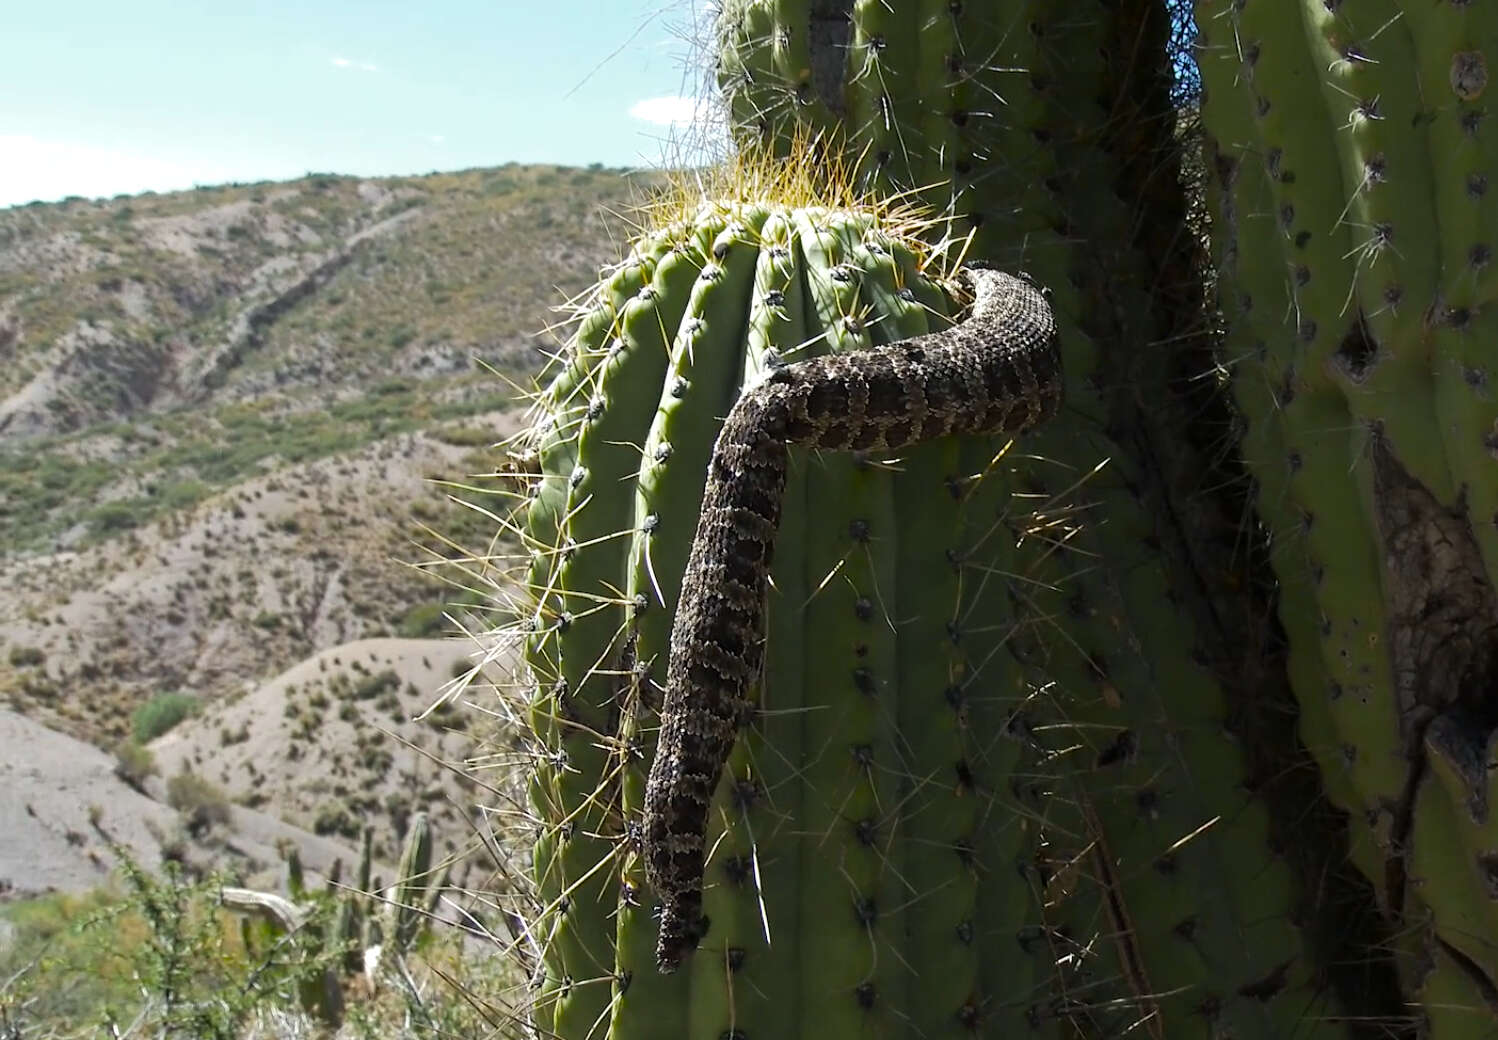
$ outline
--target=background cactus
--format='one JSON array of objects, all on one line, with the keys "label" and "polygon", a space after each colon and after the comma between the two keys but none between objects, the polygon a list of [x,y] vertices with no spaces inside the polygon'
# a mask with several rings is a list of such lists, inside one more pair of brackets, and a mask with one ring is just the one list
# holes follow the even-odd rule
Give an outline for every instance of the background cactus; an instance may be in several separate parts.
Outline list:
[{"label": "background cactus", "polygon": [[315,954],[309,958],[298,990],[303,1010],[333,1028],[341,1024],[346,1006],[344,981],[361,973],[373,976],[385,954],[381,943],[387,943],[397,957],[403,956],[429,934],[439,900],[451,877],[451,862],[444,863],[439,874],[433,874],[432,856],[433,840],[426,812],[412,815],[401,851],[398,881],[386,899],[371,882],[373,828],[364,828],[354,886],[341,884],[341,861],[334,861],[322,893],[308,892],[299,853],[293,845],[283,851],[283,892],[279,894],[228,886],[219,890],[220,905],[241,915],[240,934],[246,948],[267,959],[273,947],[292,934]]},{"label": "background cactus", "polygon": [[1399,966],[1430,1036],[1487,1034],[1498,965],[1493,942],[1493,845],[1487,811],[1493,710],[1495,517],[1494,422],[1484,315],[1492,296],[1488,263],[1495,227],[1490,211],[1485,52],[1498,29],[1498,15],[1466,4],[1198,3],[1205,122],[1210,132],[1215,251],[1235,368],[1235,394],[1249,426],[1244,455],[1260,482],[1259,510],[1274,539],[1281,616],[1301,664],[1295,674],[1303,738],[1321,762],[1329,793],[1351,814],[1354,862],[1372,879],[1380,906],[1399,934]]},{"label": "background cactus", "polygon": [[[1067,406],[1062,418],[1027,438],[1014,485],[1025,493],[1060,496],[1080,480],[1074,501],[1088,503],[1060,555],[1042,539],[1020,553],[1017,571],[1049,578],[1015,592],[1020,628],[1007,647],[1031,672],[1025,681],[1046,692],[1029,710],[1071,745],[1041,807],[1055,861],[1075,865],[1079,844],[1099,861],[1066,900],[1081,935],[1111,914],[1119,961],[1089,968],[1119,987],[1104,1000],[1096,988],[1077,1005],[1123,1003],[1131,1015],[1176,1022],[1206,1006],[1211,1027],[1246,1035],[1282,1035],[1303,1001],[1317,999],[1300,938],[1288,924],[1296,896],[1290,873],[1270,850],[1267,814],[1243,789],[1263,784],[1224,742],[1229,728],[1254,732],[1269,698],[1244,686],[1243,605],[1221,610],[1221,574],[1239,566],[1225,556],[1204,487],[1223,475],[1205,451],[1201,418],[1171,407],[1201,400],[1180,375],[1204,367],[1193,242],[1180,233],[1186,207],[1178,178],[1166,50],[1168,22],[1162,5],[870,3],[808,5],[744,0],[724,6],[719,74],[737,136],[793,155],[792,128],[810,123],[863,158],[856,177],[878,191],[916,191],[973,233],[973,253],[1007,268],[1028,270],[1054,289],[1067,373]],[[839,5],[848,17],[844,47],[797,49]]]}]

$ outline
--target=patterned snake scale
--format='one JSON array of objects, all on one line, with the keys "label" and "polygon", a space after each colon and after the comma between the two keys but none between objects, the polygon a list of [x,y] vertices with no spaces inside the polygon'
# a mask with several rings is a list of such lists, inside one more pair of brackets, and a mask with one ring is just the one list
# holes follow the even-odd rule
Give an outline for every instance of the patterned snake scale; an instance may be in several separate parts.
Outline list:
[{"label": "patterned snake scale", "polygon": [[760,676],[767,585],[788,467],[787,443],[825,450],[891,451],[950,434],[1020,433],[1056,414],[1063,394],[1055,321],[1045,292],[1029,280],[985,268],[964,268],[958,273],[976,297],[970,316],[948,329],[853,353],[815,357],[776,369],[766,380],[746,390],[731,410],[713,451],[697,533],[690,553],[672,633],[660,735],[645,794],[642,844],[648,880],[663,904],[657,952],[658,970],[671,973],[702,938],[708,923],[701,913],[706,827],[712,797],[741,725],[750,719],[749,689]]}]

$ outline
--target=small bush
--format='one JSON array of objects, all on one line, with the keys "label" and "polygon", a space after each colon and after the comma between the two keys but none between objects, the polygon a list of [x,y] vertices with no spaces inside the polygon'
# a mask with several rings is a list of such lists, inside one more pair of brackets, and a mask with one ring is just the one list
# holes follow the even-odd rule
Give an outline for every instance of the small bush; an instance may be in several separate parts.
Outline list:
[{"label": "small bush", "polygon": [[313,832],[322,836],[339,835],[349,838],[355,838],[359,836],[361,828],[359,823],[344,805],[334,802],[323,803],[319,809],[313,823]]},{"label": "small bush", "polygon": [[198,711],[200,702],[192,695],[176,692],[164,692],[158,694],[145,704],[138,707],[132,715],[132,732],[135,742],[145,744],[169,731],[184,719]]},{"label": "small bush", "polygon": [[16,646],[9,651],[9,663],[15,668],[40,666],[45,660],[45,654],[40,648],[34,647]]},{"label": "small bush", "polygon": [[360,681],[355,685],[354,692],[355,699],[364,700],[376,697],[381,693],[387,690],[398,690],[400,686],[399,676],[392,670],[387,669],[376,674],[370,675]]},{"label": "small bush", "polygon": [[170,778],[167,785],[167,803],[181,814],[190,833],[197,836],[217,825],[226,824],[230,818],[230,803],[224,792],[210,781],[189,771],[184,771]]},{"label": "small bush", "polygon": [[114,770],[116,776],[135,789],[140,790],[148,777],[157,774],[157,768],[152,752],[135,741],[126,739],[115,748],[116,763]]},{"label": "small bush", "polygon": [[90,535],[96,538],[100,538],[134,529],[144,521],[145,517],[138,503],[130,502],[113,502],[95,508],[86,515],[86,522]]},{"label": "small bush", "polygon": [[384,776],[389,771],[393,764],[393,754],[387,748],[372,746],[363,749],[358,756],[358,764],[370,773],[379,776]]},{"label": "small bush", "polygon": [[441,635],[449,623],[444,616],[444,604],[429,602],[416,605],[407,610],[397,625],[397,631],[400,636],[407,638],[424,638]]},{"label": "small bush", "polygon": [[437,439],[449,445],[463,447],[489,447],[500,439],[494,430],[476,426],[454,426],[436,429],[433,434]]},{"label": "small bush", "polygon": [[169,510],[174,510],[187,508],[208,497],[212,492],[212,488],[198,480],[184,480],[171,483],[157,490],[155,496],[163,507]]}]

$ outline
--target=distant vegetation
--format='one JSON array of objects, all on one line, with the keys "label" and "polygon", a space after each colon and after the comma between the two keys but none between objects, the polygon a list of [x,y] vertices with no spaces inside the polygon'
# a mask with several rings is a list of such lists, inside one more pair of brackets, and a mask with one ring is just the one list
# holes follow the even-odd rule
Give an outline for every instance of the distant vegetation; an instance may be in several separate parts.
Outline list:
[{"label": "distant vegetation", "polygon": [[[445,420],[507,409],[515,405],[515,396],[488,375],[473,375],[442,381],[440,394],[432,387],[415,384],[336,403],[325,410],[275,411],[262,406],[235,404],[200,412],[172,413],[147,423],[112,423],[68,435],[0,448],[0,543],[14,548],[37,547],[69,524],[82,520],[89,541],[111,537],[192,505],[219,490],[285,465],[332,457],[394,435],[416,431]],[[117,437],[120,445],[116,458],[105,463],[85,457],[88,443]],[[120,485],[141,487],[141,493],[77,510],[77,504],[106,496]]]},{"label": "distant vegetation", "polygon": [[[244,919],[221,908],[219,889],[238,880],[214,874],[195,879],[170,862],[159,877],[148,875],[116,849],[123,885],[82,895],[54,894],[0,906],[0,921],[10,934],[0,951],[0,1036],[41,1040],[91,1036],[159,1037],[166,1040],[237,1040],[248,1035],[314,1037],[331,1035],[303,1011],[309,983],[333,963],[323,939],[335,926],[336,901],[320,894],[309,894],[300,901],[311,913],[297,932],[266,943]],[[416,1017],[423,1036],[477,1037],[493,1035],[522,980],[515,978],[510,962],[492,951],[466,953],[456,928],[440,925],[421,949],[405,955],[388,950],[380,962],[389,979],[376,993],[366,991],[348,1005],[342,1038],[372,1040],[411,1035],[400,1026]],[[410,979],[419,991],[401,984]]]},{"label": "distant vegetation", "polygon": [[448,443],[480,446],[497,440],[481,426],[452,423],[513,404],[513,389],[473,363],[477,358],[523,383],[554,344],[536,334],[556,321],[555,305],[593,280],[598,267],[617,258],[619,235],[604,224],[603,212],[627,210],[650,184],[610,169],[507,165],[496,169],[373,180],[317,174],[286,184],[233,185],[190,192],[0,209],[0,346],[13,339],[14,361],[0,368],[0,402],[39,379],[39,403],[0,435],[0,555],[42,549],[69,529],[86,544],[128,533],[247,479],[287,465],[335,456],[401,433],[433,429]]},{"label": "distant vegetation", "polygon": [[132,736],[137,743],[145,744],[169,731],[184,719],[193,714],[199,709],[199,699],[189,694],[176,692],[161,692],[140,706],[132,715]]}]

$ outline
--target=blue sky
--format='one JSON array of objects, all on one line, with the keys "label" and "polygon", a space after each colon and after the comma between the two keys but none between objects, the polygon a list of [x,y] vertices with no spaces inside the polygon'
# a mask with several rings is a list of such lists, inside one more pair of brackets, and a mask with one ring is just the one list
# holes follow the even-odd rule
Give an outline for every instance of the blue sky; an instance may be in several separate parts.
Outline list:
[{"label": "blue sky", "polygon": [[704,0],[250,0],[233,4],[217,0],[77,0],[68,4],[22,2],[8,5],[3,21],[4,60],[0,62],[0,207],[40,199],[184,188],[197,183],[289,178],[312,170],[370,175],[413,173],[515,162],[658,164],[691,119],[700,78],[687,36],[708,9]]}]

